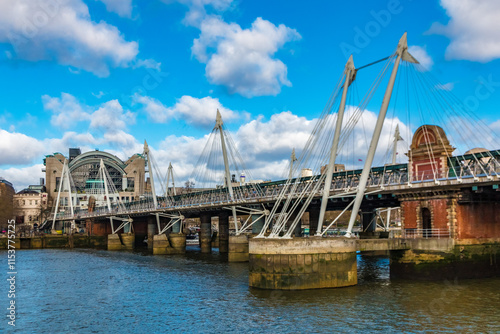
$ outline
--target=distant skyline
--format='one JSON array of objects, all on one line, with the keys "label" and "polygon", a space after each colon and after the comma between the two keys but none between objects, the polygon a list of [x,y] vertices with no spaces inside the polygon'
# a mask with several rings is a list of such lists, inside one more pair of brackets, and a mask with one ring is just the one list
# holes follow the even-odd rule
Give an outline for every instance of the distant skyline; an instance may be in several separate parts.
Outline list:
[{"label": "distant skyline", "polygon": [[[390,55],[402,34],[407,31],[410,51],[443,86],[461,99],[486,123],[500,130],[500,118],[497,107],[500,103],[500,3],[494,0],[390,1],[323,1],[165,0],[45,0],[38,2],[28,0],[0,1],[0,176],[13,183],[17,191],[39,181],[44,156],[58,151],[67,156],[69,147],[80,147],[83,152],[98,148],[112,153],[123,159],[141,151],[146,139],[157,161],[167,166],[170,161],[180,178],[189,176],[215,122],[215,113],[218,108],[244,158],[253,163],[253,175],[259,179],[276,179],[286,166],[292,149],[303,146],[338,79],[349,56],[353,54],[355,65],[361,66]],[[362,153],[355,160],[363,159]]]}]

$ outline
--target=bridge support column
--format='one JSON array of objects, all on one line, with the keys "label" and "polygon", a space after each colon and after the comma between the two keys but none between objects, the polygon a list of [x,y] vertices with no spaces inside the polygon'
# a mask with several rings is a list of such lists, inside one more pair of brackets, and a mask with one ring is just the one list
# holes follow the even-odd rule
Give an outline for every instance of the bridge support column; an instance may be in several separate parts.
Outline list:
[{"label": "bridge support column", "polygon": [[156,255],[160,255],[169,254],[170,244],[166,235],[165,234],[161,234],[159,235],[154,235],[152,240],[153,242],[153,254]]},{"label": "bridge support column", "polygon": [[200,215],[200,222],[201,220],[200,229],[200,233],[199,237],[200,243],[201,253],[211,253],[211,241],[212,237],[211,220],[211,215],[208,213],[204,213]]},{"label": "bridge support column", "polygon": [[373,238],[379,238],[379,233],[375,232],[376,228],[376,223],[374,219],[375,217],[375,213],[372,209],[371,211],[365,211],[360,213],[363,228],[359,235],[361,239],[362,238],[368,238],[366,239]]},{"label": "bridge support column", "polygon": [[229,247],[229,213],[227,212],[221,212],[219,215],[219,252],[222,253],[228,253]]},{"label": "bridge support column", "polygon": [[148,219],[147,232],[147,236],[148,244],[147,242],[148,249],[152,250],[153,248],[153,242],[154,236],[156,233],[156,225],[154,222],[150,222],[152,221],[152,219]]},{"label": "bridge support column", "polygon": [[340,287],[356,285],[357,279],[356,240],[344,238],[325,238],[312,237],[308,238],[278,239],[249,239],[249,260],[250,264],[249,283],[250,287],[264,289],[287,290],[297,290]]},{"label": "bridge support column", "polygon": [[169,254],[184,254],[186,250],[186,235],[182,233],[170,233],[168,236],[168,240],[170,244],[171,248],[168,253]]},{"label": "bridge support column", "polygon": [[179,220],[178,222],[173,224],[172,227],[172,233],[181,233],[180,227],[181,223]]},{"label": "bridge support column", "polygon": [[120,235],[122,240],[122,245],[124,250],[133,250],[135,247],[135,234],[133,233],[124,233]]},{"label": "bridge support column", "polygon": [[[252,234],[259,234],[261,231],[264,225],[265,221],[265,217],[262,217],[262,218],[252,225]],[[253,214],[251,218],[253,223],[255,221],[262,215],[257,214]]]},{"label": "bridge support column", "polygon": [[229,236],[229,245],[228,262],[249,262],[249,239],[247,235],[243,234],[238,236]]},{"label": "bridge support column", "polygon": [[310,236],[311,236],[315,235],[317,228],[319,220],[319,217],[320,213],[319,208],[311,208],[309,212],[309,232]]}]

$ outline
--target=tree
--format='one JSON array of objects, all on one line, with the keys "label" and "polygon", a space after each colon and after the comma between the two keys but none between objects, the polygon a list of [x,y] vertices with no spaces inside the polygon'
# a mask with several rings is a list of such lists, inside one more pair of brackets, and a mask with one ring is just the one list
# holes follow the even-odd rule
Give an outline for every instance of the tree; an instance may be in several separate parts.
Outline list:
[{"label": "tree", "polygon": [[188,181],[190,180],[186,181],[184,185],[185,185],[185,191],[186,193],[190,193],[194,187],[195,185],[196,184],[192,181]]}]

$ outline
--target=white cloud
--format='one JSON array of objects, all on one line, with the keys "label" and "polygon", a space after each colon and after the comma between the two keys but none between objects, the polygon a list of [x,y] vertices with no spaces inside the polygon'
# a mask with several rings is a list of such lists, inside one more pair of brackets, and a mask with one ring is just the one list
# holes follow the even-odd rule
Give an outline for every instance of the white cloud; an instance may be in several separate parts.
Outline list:
[{"label": "white cloud", "polygon": [[287,42],[297,40],[301,38],[300,34],[294,29],[289,28],[282,24],[276,26],[268,21],[258,18],[253,22],[250,29],[243,29],[236,23],[227,24],[217,17],[209,17],[202,22],[200,37],[195,39],[192,48],[192,54],[201,62],[206,63],[206,76],[211,83],[226,86],[230,93],[237,93],[247,97],[267,95],[276,95],[280,92],[283,85],[292,86],[287,77],[287,67],[281,60],[273,58],[276,52]]},{"label": "white cloud", "polygon": [[500,40],[497,35],[500,28],[500,2],[496,0],[484,0],[480,1],[468,0],[441,0],[441,5],[445,10],[450,19],[447,25],[443,25],[439,23],[434,23],[428,32],[443,35],[449,37],[451,41],[446,50],[446,59],[452,59],[469,60],[483,62],[487,62],[500,57]]},{"label": "white cloud", "polygon": [[271,115],[271,119],[266,122],[262,116],[240,127],[236,135],[240,153],[251,156],[251,160],[255,160],[259,161],[262,159],[267,160],[271,157],[281,159],[285,159],[289,157],[293,148],[299,149],[303,147],[310,135],[315,124],[316,120],[308,120],[304,117],[300,117],[293,114],[289,111]]},{"label": "white cloud", "polygon": [[74,126],[77,122],[90,120],[91,115],[86,108],[82,106],[79,102],[73,95],[64,92],[60,94],[62,98],[52,97],[43,94],[42,99],[44,109],[52,111],[51,122],[52,125],[63,129],[67,129]]},{"label": "white cloud", "polygon": [[491,129],[495,131],[500,132],[500,120],[496,120],[498,121],[493,122],[490,126]]},{"label": "white cloud", "polygon": [[46,95],[42,96],[42,100],[45,110],[52,111],[51,124],[62,129],[74,128],[79,122],[90,121],[90,129],[102,130],[106,132],[113,132],[124,129],[130,124],[135,123],[135,114],[129,111],[125,111],[118,100],[111,100],[102,104],[97,108],[83,104],[72,95],[67,93],[61,93],[61,98],[53,97]]},{"label": "white cloud", "polygon": [[455,82],[454,84],[454,82],[450,82],[450,83],[443,84],[439,84],[436,88],[441,89],[439,90],[444,90],[449,91],[453,90]]},{"label": "white cloud", "polygon": [[431,70],[432,67],[434,63],[432,59],[427,52],[425,48],[418,46],[409,46],[408,50],[410,54],[416,58],[422,66],[424,70]]},{"label": "white cloud", "polygon": [[151,120],[157,123],[164,123],[168,121],[172,116],[172,110],[166,107],[158,100],[151,97],[145,96],[140,95],[136,93],[132,98],[135,103],[143,104],[143,109]]},{"label": "white cloud", "polygon": [[[105,143],[108,144],[122,148],[127,148],[135,147],[138,142],[131,134],[127,133],[122,130],[118,130],[110,134],[109,132],[104,134],[103,138]],[[135,153],[139,152],[143,152],[141,151],[143,150],[135,152]]]},{"label": "white cloud", "polygon": [[12,183],[17,191],[19,191],[26,188],[30,185],[38,184],[41,177],[45,178],[45,173],[42,172],[43,164],[37,164],[31,166],[19,168],[13,167],[6,169],[0,169],[0,175],[8,181]]},{"label": "white cloud", "polygon": [[238,118],[239,114],[222,106],[218,98],[206,97],[200,99],[189,96],[182,96],[178,101],[171,109],[175,118],[183,118],[187,123],[202,126],[211,126],[215,125],[215,121],[217,109],[219,110],[224,121],[229,121]]},{"label": "white cloud", "polygon": [[92,95],[99,99],[105,95],[105,93],[101,91],[98,92],[100,93],[93,93],[92,91]]},{"label": "white cloud", "polygon": [[45,148],[43,143],[34,138],[21,133],[11,132],[1,129],[0,130],[0,153],[0,165],[11,165],[31,163],[36,159],[40,157]]},{"label": "white cloud", "polygon": [[189,10],[185,17],[183,21],[184,24],[191,26],[199,27],[202,21],[206,18],[207,14],[207,9],[212,9],[216,12],[222,12],[226,10],[231,6],[232,0],[163,0],[164,3],[168,3],[177,2],[187,6]]},{"label": "white cloud", "polygon": [[143,59],[138,59],[133,66],[133,68],[140,68],[138,67],[151,68],[157,70],[159,73],[161,70],[161,62],[158,62],[153,59],[147,59],[141,60]]},{"label": "white cloud", "polygon": [[133,97],[135,102],[143,105],[143,109],[154,122],[164,123],[172,118],[185,120],[189,124],[204,127],[215,125],[216,111],[219,110],[224,121],[230,121],[239,117],[239,113],[224,107],[220,102],[218,98],[207,97],[201,98],[197,98],[189,96],[182,96],[173,107],[165,107],[159,100],[149,97],[136,94]]},{"label": "white cloud", "polygon": [[113,12],[117,14],[122,17],[130,18],[132,14],[132,0],[99,0],[105,4],[106,8],[109,12]]},{"label": "white cloud", "polygon": [[81,0],[66,0],[33,2],[29,0],[0,1],[0,42],[9,43],[13,46],[18,58],[31,61],[49,60],[91,72],[99,76],[109,76],[109,67],[128,67],[138,53],[138,45],[135,41],[127,42],[117,28],[103,21],[96,23],[91,20],[88,8]]},{"label": "white cloud", "polygon": [[103,130],[106,132],[113,133],[126,128],[128,124],[133,124],[135,121],[135,115],[130,112],[124,112],[123,108],[118,100],[111,100],[103,104],[102,104],[100,108],[93,112],[91,117],[90,128],[93,128]]}]

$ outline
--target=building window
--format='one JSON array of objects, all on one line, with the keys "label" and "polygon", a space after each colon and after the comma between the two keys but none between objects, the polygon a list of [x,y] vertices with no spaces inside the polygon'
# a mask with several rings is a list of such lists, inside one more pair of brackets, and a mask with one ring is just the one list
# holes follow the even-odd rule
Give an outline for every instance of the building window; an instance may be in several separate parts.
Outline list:
[{"label": "building window", "polygon": [[25,200],[23,200],[22,203],[23,207],[26,203]]},{"label": "building window", "polygon": [[38,200],[35,200],[35,205],[38,205]]}]

